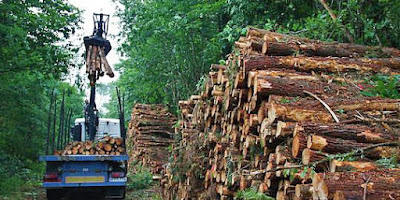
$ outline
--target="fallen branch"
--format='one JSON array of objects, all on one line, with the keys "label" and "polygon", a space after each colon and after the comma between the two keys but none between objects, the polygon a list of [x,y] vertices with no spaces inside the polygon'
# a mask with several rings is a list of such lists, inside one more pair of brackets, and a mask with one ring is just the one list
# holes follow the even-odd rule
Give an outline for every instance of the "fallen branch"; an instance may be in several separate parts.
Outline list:
[{"label": "fallen branch", "polygon": [[[334,22],[337,22],[337,18],[335,14],[334,14],[332,10],[326,2],[325,0],[319,0],[319,1],[324,7],[328,12]],[[350,33],[345,26],[341,23],[340,24],[340,25],[343,29],[346,36],[350,43],[354,43],[354,39],[351,35]]]},{"label": "fallen branch", "polygon": [[303,92],[315,98],[316,99],[327,109],[334,119],[336,123],[339,123],[339,119],[338,118],[328,105],[322,100],[318,97],[310,92],[304,90]]}]

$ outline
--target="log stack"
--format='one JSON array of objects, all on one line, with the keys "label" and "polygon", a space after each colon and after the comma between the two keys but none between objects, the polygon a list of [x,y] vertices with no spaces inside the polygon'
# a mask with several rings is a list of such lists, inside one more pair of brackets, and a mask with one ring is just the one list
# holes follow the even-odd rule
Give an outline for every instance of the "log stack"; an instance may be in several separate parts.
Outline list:
[{"label": "log stack", "polygon": [[168,148],[173,142],[174,124],[176,123],[176,118],[168,110],[168,108],[163,105],[158,105],[136,104],[132,110],[131,119],[128,127],[127,142],[128,153],[130,157],[132,165],[130,165],[132,170],[133,165],[138,164],[150,168],[153,174],[160,174],[163,169],[165,164],[168,162],[169,154]]},{"label": "log stack", "polygon": [[116,137],[106,136],[101,139],[97,141],[87,141],[83,142],[79,141],[74,141],[67,144],[64,148],[64,150],[54,152],[54,155],[118,155],[125,154],[125,150],[123,142],[124,142],[122,138]]},{"label": "log stack", "polygon": [[400,120],[400,100],[376,97],[363,96],[363,91],[375,87],[365,80],[375,74],[396,75],[400,74],[400,50],[391,48],[373,47],[351,44],[329,43],[286,35],[253,28],[249,28],[246,37],[241,37],[235,44],[236,49],[229,55],[225,65],[212,65],[201,93],[179,103],[181,114],[170,162],[161,183],[164,190],[164,199],[232,199],[238,191],[251,188],[272,197],[279,199],[393,199],[399,198],[400,171],[395,164],[393,169],[383,169],[377,160],[383,159],[397,161],[400,157],[399,140]]}]

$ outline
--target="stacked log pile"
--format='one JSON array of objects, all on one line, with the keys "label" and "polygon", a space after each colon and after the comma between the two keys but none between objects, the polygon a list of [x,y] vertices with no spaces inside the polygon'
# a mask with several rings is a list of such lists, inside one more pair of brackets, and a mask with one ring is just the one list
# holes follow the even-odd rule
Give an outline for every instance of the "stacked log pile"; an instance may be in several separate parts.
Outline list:
[{"label": "stacked log pile", "polygon": [[108,136],[104,136],[101,140],[97,141],[87,141],[83,142],[79,141],[75,141],[71,142],[64,147],[64,150],[54,152],[54,155],[118,155],[125,154],[125,150],[122,138],[112,137]]},{"label": "stacked log pile", "polygon": [[375,161],[383,159],[397,161],[400,157],[399,140],[400,120],[400,100],[376,97],[362,96],[363,91],[375,87],[364,80],[375,74],[396,75],[400,74],[400,49],[373,47],[352,44],[328,43],[250,28],[246,37],[242,37],[235,43],[236,49],[228,58],[225,65],[213,65],[201,93],[179,103],[181,113],[179,126],[176,130],[176,139],[171,160],[162,181],[165,199],[232,199],[239,191],[251,188],[277,199],[396,199],[400,197],[399,187],[400,171],[395,164],[393,169],[384,169]]},{"label": "stacked log pile", "polygon": [[132,110],[131,119],[128,127],[127,142],[128,153],[133,164],[139,164],[143,166],[151,168],[153,174],[160,174],[163,169],[165,164],[168,162],[169,154],[168,148],[173,142],[172,136],[174,132],[174,126],[176,119],[168,110],[168,108],[163,105],[156,105],[136,104]]}]

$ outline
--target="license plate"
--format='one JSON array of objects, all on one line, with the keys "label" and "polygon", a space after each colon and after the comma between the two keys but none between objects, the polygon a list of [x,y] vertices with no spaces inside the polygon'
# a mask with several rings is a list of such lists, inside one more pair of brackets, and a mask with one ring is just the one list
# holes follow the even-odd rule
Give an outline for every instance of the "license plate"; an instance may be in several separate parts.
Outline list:
[{"label": "license plate", "polygon": [[104,176],[67,176],[65,180],[66,183],[100,183],[105,182],[105,180]]},{"label": "license plate", "polygon": [[112,182],[126,182],[127,181],[127,177],[123,177],[125,178],[109,178],[109,181]]}]

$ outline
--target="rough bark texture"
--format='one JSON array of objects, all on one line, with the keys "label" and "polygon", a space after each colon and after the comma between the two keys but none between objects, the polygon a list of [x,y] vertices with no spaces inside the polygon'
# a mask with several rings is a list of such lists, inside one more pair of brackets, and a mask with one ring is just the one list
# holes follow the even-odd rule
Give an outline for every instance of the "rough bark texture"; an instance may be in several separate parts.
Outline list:
[{"label": "rough bark texture", "polygon": [[363,125],[351,124],[343,124],[331,123],[327,124],[311,123],[301,123],[300,125],[305,133],[310,134],[316,134],[322,136],[326,136],[345,139],[346,140],[354,140],[358,142],[367,143],[381,143],[393,141],[400,139],[395,135],[382,128],[376,128],[368,126]]},{"label": "rough bark texture", "polygon": [[318,151],[322,151],[328,153],[334,154],[335,153],[342,153],[349,152],[353,150],[367,147],[369,145],[365,143],[359,143],[353,140],[345,140],[338,138],[328,137],[324,136],[324,137],[316,135],[309,135],[308,138],[307,144],[307,148]]},{"label": "rough bark texture", "polygon": [[[367,46],[355,44],[342,43],[332,42],[326,42],[293,36],[252,28],[248,31],[248,36],[255,36],[263,39],[268,44],[272,42],[287,44],[297,44],[298,48],[300,49],[300,53],[308,55],[319,56],[326,56],[349,57],[363,57],[367,55],[371,54],[375,55],[379,57],[400,57],[400,50],[392,48],[379,47],[375,46]],[[268,48],[265,49],[267,50],[261,53],[268,53]]]},{"label": "rough bark texture", "polygon": [[[130,161],[134,163],[138,163],[146,167],[150,167],[153,174],[160,174],[164,169],[163,165],[167,162],[169,157],[168,152],[168,148],[173,142],[172,135],[174,131],[172,127],[175,121],[175,117],[171,114],[165,106],[159,105],[136,104],[132,110],[131,119],[128,127],[127,142],[127,146],[130,157]],[[134,170],[134,166],[129,165],[129,169]]]},{"label": "rough bark texture", "polygon": [[[358,58],[367,54],[366,50],[380,50],[396,54],[397,50],[363,46],[350,44],[328,43],[250,28],[246,37],[241,37],[234,45],[238,48],[228,58],[223,66],[213,65],[201,94],[191,96],[188,100],[179,102],[181,116],[177,127],[171,158],[162,181],[164,199],[234,199],[238,191],[254,188],[260,192],[277,199],[329,199],[335,198],[361,199],[358,187],[353,183],[359,180],[358,171],[369,173],[377,167],[372,163],[383,157],[392,160],[400,157],[400,148],[393,143],[389,147],[387,142],[399,142],[399,136],[395,134],[400,131],[400,100],[363,96],[360,90],[367,90],[374,86],[364,82],[371,74],[382,73],[387,75],[399,73],[400,61],[396,58],[387,58],[383,53],[376,54],[386,58],[370,59]],[[314,173],[324,172],[328,174],[330,169],[343,172],[343,178],[336,179],[328,178],[326,185],[322,177],[311,179]],[[395,195],[381,187],[375,188],[367,187],[367,197],[390,198],[387,194]],[[352,152],[351,157],[357,161],[340,161],[348,158],[347,152]],[[343,189],[339,186],[347,183],[354,186]],[[319,57],[305,57],[312,55],[322,55]],[[383,176],[390,172],[378,172]],[[298,56],[281,56],[294,54]]]},{"label": "rough bark texture", "polygon": [[[400,169],[386,169],[384,170],[361,172],[338,172],[332,173],[316,174],[313,179],[314,192],[321,199],[332,199],[336,196],[336,199],[363,199],[364,193],[367,198],[366,199],[400,199]],[[342,198],[339,198],[339,193]]]},{"label": "rough bark texture", "polygon": [[276,68],[294,69],[295,70],[308,72],[310,71],[333,72],[348,72],[355,71],[359,73],[372,72],[376,72],[388,74],[398,74],[400,69],[400,58],[385,58],[377,59],[357,58],[321,57],[305,57],[301,56],[297,57],[291,56],[253,56],[244,59],[244,71],[261,70],[266,70]]}]

